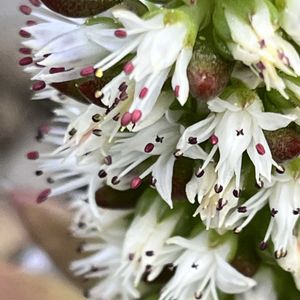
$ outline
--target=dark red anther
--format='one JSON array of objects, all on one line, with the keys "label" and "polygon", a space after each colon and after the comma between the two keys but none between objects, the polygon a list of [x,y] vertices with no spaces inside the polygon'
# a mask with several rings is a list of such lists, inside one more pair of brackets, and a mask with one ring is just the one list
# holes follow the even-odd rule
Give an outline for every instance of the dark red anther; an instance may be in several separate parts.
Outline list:
[{"label": "dark red anther", "polygon": [[46,189],[42,191],[38,196],[36,200],[37,203],[41,203],[47,200],[51,193],[51,189]]}]

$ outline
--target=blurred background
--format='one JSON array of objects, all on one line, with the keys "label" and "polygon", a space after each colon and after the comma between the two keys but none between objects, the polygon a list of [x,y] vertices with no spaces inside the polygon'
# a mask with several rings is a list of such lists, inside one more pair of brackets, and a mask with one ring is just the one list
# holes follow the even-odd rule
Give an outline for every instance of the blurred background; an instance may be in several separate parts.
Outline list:
[{"label": "blurred background", "polygon": [[0,300],[33,300],[43,298],[43,300],[57,300],[82,299],[80,288],[84,287],[85,283],[73,278],[68,271],[69,262],[79,256],[75,249],[80,242],[72,238],[68,230],[70,215],[65,208],[67,204],[61,199],[51,200],[41,205],[35,204],[36,194],[47,185],[35,175],[36,165],[26,159],[26,152],[33,150],[42,150],[44,146],[37,142],[35,138],[38,126],[47,122],[51,117],[51,103],[44,101],[31,101],[30,80],[18,64],[21,55],[18,51],[21,41],[18,32],[25,22],[27,18],[18,11],[19,4],[26,4],[27,1],[11,0],[2,2],[0,13],[1,26],[0,37],[0,102],[0,206]]}]

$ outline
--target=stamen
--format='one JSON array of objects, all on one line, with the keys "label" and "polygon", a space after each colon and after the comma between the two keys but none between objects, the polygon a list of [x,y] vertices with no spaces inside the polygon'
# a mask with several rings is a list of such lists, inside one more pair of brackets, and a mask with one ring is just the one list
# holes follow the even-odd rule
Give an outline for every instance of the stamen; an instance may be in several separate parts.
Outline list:
[{"label": "stamen", "polygon": [[115,185],[119,184],[120,182],[119,178],[116,176],[114,176],[111,181],[112,184]]},{"label": "stamen", "polygon": [[150,250],[151,251],[147,251],[145,252],[146,256],[150,256],[148,257],[154,256],[154,251]]},{"label": "stamen", "polygon": [[101,178],[105,178],[107,175],[106,171],[102,169],[102,170],[99,171],[98,176]]},{"label": "stamen", "polygon": [[134,70],[134,66],[130,60],[129,62],[128,62],[124,65],[123,70],[126,75],[129,75]]},{"label": "stamen", "polygon": [[263,241],[259,244],[259,249],[263,251],[267,249],[268,246],[267,242]]},{"label": "stamen", "polygon": [[101,115],[100,114],[96,114],[92,116],[93,123],[94,121],[96,123],[101,121]]},{"label": "stamen", "polygon": [[30,38],[31,36],[32,35],[28,32],[22,29],[19,31],[19,35],[24,38]]},{"label": "stamen", "polygon": [[112,157],[109,155],[105,157],[104,160],[104,164],[109,165],[113,164],[112,163]]},{"label": "stamen", "polygon": [[46,83],[43,81],[36,81],[32,86],[32,90],[35,91],[39,91],[45,88],[46,87]]},{"label": "stamen", "polygon": [[41,203],[47,200],[51,192],[51,189],[46,189],[42,191],[38,196],[36,200],[37,203]]},{"label": "stamen", "polygon": [[245,206],[242,206],[238,207],[237,211],[240,213],[246,213],[247,211],[247,207]]},{"label": "stamen", "polygon": [[137,109],[135,109],[132,113],[132,119],[131,119],[134,124],[136,123],[141,119],[142,115],[142,111]]},{"label": "stamen", "polygon": [[142,99],[143,99],[147,96],[148,92],[148,88],[147,87],[143,87],[141,91],[140,90],[139,98]]},{"label": "stamen", "polygon": [[20,5],[19,8],[20,12],[24,14],[25,15],[30,15],[32,12],[32,10],[29,6],[25,5]]},{"label": "stamen", "polygon": [[263,145],[259,143],[256,145],[256,149],[258,153],[258,154],[263,155],[265,154],[265,149]]},{"label": "stamen", "polygon": [[234,197],[239,198],[240,196],[241,190],[234,189],[233,192]]},{"label": "stamen", "polygon": [[36,176],[42,176],[43,175],[43,171],[39,170],[38,169],[35,173]]},{"label": "stamen", "polygon": [[102,78],[103,76],[103,72],[101,68],[98,68],[96,72],[95,71],[95,76],[98,78]]},{"label": "stamen", "polygon": [[93,66],[89,66],[84,68],[80,71],[80,75],[83,77],[94,75],[95,71],[95,70]]},{"label": "stamen", "polygon": [[299,215],[300,213],[300,208],[296,208],[298,209],[293,210],[293,214],[295,215]]},{"label": "stamen", "polygon": [[132,261],[134,260],[134,256],[136,256],[132,253],[131,252],[128,256],[128,258],[131,262]]},{"label": "stamen", "polygon": [[30,20],[26,21],[26,23],[27,26],[32,26],[37,25],[37,22],[33,20]]},{"label": "stamen", "polygon": [[128,95],[126,91],[122,91],[119,96],[119,99],[122,101],[126,100],[128,97]]},{"label": "stamen", "polygon": [[114,33],[116,37],[121,38],[126,38],[127,36],[127,32],[123,29],[116,29]]},{"label": "stamen", "polygon": [[19,47],[19,51],[21,54],[28,55],[32,54],[32,49],[24,47],[20,48]]},{"label": "stamen", "polygon": [[204,175],[205,171],[202,169],[200,169],[195,173],[196,177],[200,178]]},{"label": "stamen", "polygon": [[40,7],[41,5],[41,4],[40,0],[29,0],[29,1],[32,5],[36,7]]},{"label": "stamen", "polygon": [[74,128],[73,128],[67,133],[71,136],[74,136],[77,132],[78,131]]},{"label": "stamen", "polygon": [[221,185],[216,184],[214,187],[215,192],[217,193],[221,193],[223,190],[223,186]]},{"label": "stamen", "polygon": [[177,158],[182,157],[183,156],[183,152],[179,149],[178,149],[174,152],[174,156]]},{"label": "stamen", "polygon": [[122,117],[121,120],[121,125],[125,127],[132,121],[132,114],[128,112],[125,112]]},{"label": "stamen", "polygon": [[218,142],[219,141],[217,136],[213,134],[210,138],[210,141],[212,145],[216,145]]},{"label": "stamen", "polygon": [[264,39],[263,39],[259,41],[259,44],[261,49],[266,47],[266,43]]},{"label": "stamen", "polygon": [[100,137],[101,136],[101,132],[103,132],[99,129],[94,129],[92,132],[94,135]]},{"label": "stamen", "polygon": [[130,186],[131,186],[131,189],[136,189],[140,186],[142,182],[141,178],[137,177],[133,178],[135,179],[132,179]]},{"label": "stamen", "polygon": [[32,152],[28,152],[26,156],[27,156],[27,159],[32,160],[37,160],[39,157],[39,152],[37,151],[30,151]]},{"label": "stamen", "polygon": [[19,65],[23,66],[31,64],[33,61],[32,57],[25,57],[19,60]]},{"label": "stamen", "polygon": [[277,167],[276,170],[276,172],[280,174],[284,174],[285,172],[285,168],[283,166],[279,166],[280,168]]},{"label": "stamen", "polygon": [[174,93],[175,97],[179,97],[180,87],[179,85],[176,85],[174,91]]},{"label": "stamen", "polygon": [[151,153],[152,152],[154,148],[154,144],[153,143],[149,143],[145,146],[144,151],[144,152],[149,153]]}]

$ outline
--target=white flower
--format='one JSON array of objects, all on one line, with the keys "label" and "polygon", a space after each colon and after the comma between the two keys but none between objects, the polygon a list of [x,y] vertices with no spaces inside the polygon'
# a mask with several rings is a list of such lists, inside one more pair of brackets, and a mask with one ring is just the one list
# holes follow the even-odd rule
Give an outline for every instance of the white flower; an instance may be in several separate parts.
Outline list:
[{"label": "white flower", "polygon": [[[147,274],[147,280],[153,280],[159,275],[165,266],[165,260],[161,258],[165,252],[167,246],[166,241],[173,233],[177,224],[182,216],[182,211],[178,210],[173,214],[162,219],[162,213],[169,208],[163,205],[162,200],[159,196],[151,191],[143,195],[143,201],[145,206],[145,201],[152,202],[145,212],[137,214],[126,233],[123,246],[122,255],[122,263],[120,267],[117,271],[117,274],[122,276],[122,280],[123,284],[133,283],[136,288],[141,281],[143,275]],[[137,292],[134,297],[139,299],[140,295]]]},{"label": "white flower", "polygon": [[121,257],[122,245],[128,225],[125,216],[128,215],[128,211],[99,209],[103,218],[101,221],[95,219],[93,214],[89,209],[89,205],[77,199],[77,205],[72,204],[74,209],[76,205],[79,209],[75,216],[74,222],[76,223],[80,220],[79,225],[73,225],[73,231],[76,236],[88,240],[79,247],[80,252],[92,253],[85,258],[72,262],[71,269],[76,276],[83,276],[88,279],[98,280],[96,285],[86,292],[87,299],[100,299],[109,300],[129,300],[134,299],[133,294],[138,292],[132,285],[120,285],[121,277],[116,274],[116,271],[119,267],[121,263]]},{"label": "white flower", "polygon": [[294,41],[298,44],[300,44],[300,32],[299,34],[300,26],[299,20],[300,18],[300,8],[299,1],[295,0],[285,0],[284,3],[285,4],[284,8],[281,13],[281,25],[282,27]]},{"label": "white flower", "polygon": [[255,286],[250,290],[240,295],[236,295],[236,300],[267,300],[265,299],[272,300],[277,300],[277,297],[274,285],[272,278],[272,274],[270,270],[266,269],[262,269],[258,271],[258,272],[254,277],[254,278],[257,283],[257,285]]},{"label": "white flower", "polygon": [[252,15],[249,11],[249,20],[244,20],[229,9],[225,9],[225,14],[228,25],[230,29],[233,42],[229,42],[228,46],[234,58],[241,61],[252,69],[257,76],[261,77],[265,82],[267,90],[274,89],[278,90],[285,98],[289,98],[285,91],[286,86],[283,79],[277,74],[277,69],[287,74],[295,77],[300,75],[300,58],[294,47],[288,42],[282,38],[280,34],[276,31],[277,29],[272,23],[270,13],[266,4],[262,1],[256,1],[256,11]]},{"label": "white flower", "polygon": [[32,79],[43,81],[47,83],[67,81],[85,76],[94,74],[93,65],[105,57],[112,51],[114,51],[123,45],[123,40],[117,39],[112,41],[109,35],[112,30],[115,26],[112,21],[95,24],[90,23],[88,19],[78,19],[68,18],[54,13],[42,5],[31,10],[30,15],[39,19],[38,23],[31,23],[27,26],[22,28],[21,32],[25,38],[27,32],[27,38],[23,41],[23,45],[27,47],[23,52],[31,52],[33,59],[32,61],[28,60],[28,64],[26,71],[34,74]]},{"label": "white flower", "polygon": [[295,225],[299,218],[300,208],[299,196],[300,190],[299,169],[297,159],[296,159],[289,165],[287,165],[287,170],[282,174],[278,174],[272,177],[272,182],[268,184],[238,208],[227,220],[226,224],[227,228],[235,228],[235,232],[239,232],[246,226],[247,226],[257,213],[269,202],[271,218],[264,240],[261,244],[263,250],[266,247],[268,239],[272,236],[275,252],[275,257],[278,259],[286,256],[289,243],[291,243],[293,238],[293,233]]},{"label": "white flower", "polygon": [[227,261],[231,254],[232,248],[231,242],[227,241],[214,247],[210,247],[209,236],[207,232],[199,233],[195,238],[189,240],[181,237],[173,237],[167,242],[176,246],[174,251],[178,252],[179,256],[174,263],[176,270],[175,274],[163,289],[159,300],[171,300],[175,299],[179,300],[196,299],[206,300],[209,299],[219,300],[217,289],[229,294],[237,294],[245,292],[255,285],[255,281],[243,275],[234,269]]},{"label": "white flower", "polygon": [[235,189],[234,180],[231,181],[225,190],[220,193],[216,193],[215,188],[214,188],[217,178],[214,168],[216,166],[212,163],[210,163],[202,174],[194,174],[191,180],[186,186],[186,192],[188,200],[192,203],[195,203],[196,198],[199,205],[193,216],[195,216],[199,214],[202,220],[206,225],[207,229],[212,228],[217,228],[222,230],[224,226],[225,221],[230,211],[237,206],[239,195],[239,191]]},{"label": "white flower", "polygon": [[[183,22],[176,22],[173,24],[168,24],[167,17],[173,12],[160,13],[149,19],[144,20],[129,11],[123,10],[113,12],[114,17],[118,19],[125,27],[122,31],[126,37],[131,39],[127,46],[112,54],[95,66],[100,68],[104,71],[125,56],[131,51],[135,50],[137,54],[135,58],[124,66],[124,74],[135,80],[136,84],[136,89],[135,102],[140,101],[155,101],[163,85],[173,64],[177,61],[177,67],[173,78],[173,88],[181,86],[181,91],[178,87],[178,97],[183,104],[187,100],[188,94],[188,82],[186,73],[186,69],[192,54],[192,47],[185,47],[185,42],[188,31],[187,25]],[[176,16],[175,11],[172,15]]]},{"label": "white flower", "polygon": [[[152,183],[156,188],[161,197],[172,207],[172,198],[171,200],[173,170],[175,159],[174,153],[176,150],[176,146],[183,130],[182,126],[177,123],[178,114],[170,111],[165,116],[150,126],[141,129],[132,136],[116,139],[114,144],[111,148],[110,153],[112,161],[111,165],[105,167],[105,172],[109,175],[112,171],[116,176],[112,179],[111,183],[116,189],[121,181],[131,177],[130,187],[134,189],[138,187],[147,175],[152,174]],[[206,158],[206,153],[197,145],[195,145],[183,155],[192,158],[200,157],[201,159]],[[150,158],[156,158],[151,162]],[[142,120],[141,125],[144,125]]]},{"label": "white flower", "polygon": [[[204,9],[212,5],[207,1],[200,1],[198,6],[190,8],[186,6],[171,10],[165,9],[158,10],[143,19],[131,12],[126,10],[117,10],[113,11],[113,15],[124,27],[114,31],[111,36],[111,40],[120,39],[126,41],[124,45],[112,53],[94,66],[99,69],[100,74],[114,65],[131,52],[136,52],[135,57],[126,63],[121,74],[117,77],[117,81],[126,81],[126,78],[134,82],[134,97],[132,105],[129,108],[129,112],[139,111],[142,119],[146,115],[149,107],[153,107],[170,72],[175,63],[175,69],[172,78],[172,86],[176,97],[182,105],[186,102],[189,94],[189,85],[187,77],[187,67],[192,55],[192,50],[200,23],[202,27],[207,23],[207,19],[209,15],[209,10],[204,14]],[[103,101],[107,104],[106,90],[112,89],[110,84],[103,89],[104,97]]]},{"label": "white flower", "polygon": [[255,174],[257,182],[261,185],[261,178],[271,181],[271,175],[272,165],[279,169],[281,169],[273,159],[268,145],[264,135],[263,130],[267,130],[272,131],[286,126],[295,119],[295,116],[285,115],[275,113],[263,112],[263,107],[261,102],[257,95],[245,90],[245,94],[233,93],[226,101],[219,99],[215,99],[208,102],[208,106],[212,113],[205,119],[187,128],[183,134],[176,148],[184,154],[191,146],[190,140],[200,143],[209,139],[213,146],[211,151],[198,173],[200,173],[204,170],[218,149],[220,157],[216,167],[217,179],[216,192],[221,193],[227,186],[235,175],[235,189],[239,191],[242,162],[242,155],[246,150],[255,167]]}]

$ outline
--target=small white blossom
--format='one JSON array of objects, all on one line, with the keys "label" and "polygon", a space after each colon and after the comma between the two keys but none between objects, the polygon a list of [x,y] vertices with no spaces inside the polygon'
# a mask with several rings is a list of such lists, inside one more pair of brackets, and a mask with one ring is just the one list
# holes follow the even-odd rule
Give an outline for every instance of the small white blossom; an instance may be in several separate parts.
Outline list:
[{"label": "small white blossom", "polygon": [[224,231],[224,224],[227,217],[232,209],[236,208],[238,201],[239,195],[239,191],[235,189],[234,180],[231,181],[224,191],[220,193],[216,193],[215,188],[217,177],[215,171],[215,165],[212,163],[210,163],[202,174],[200,173],[194,174],[191,180],[186,186],[186,192],[188,200],[192,203],[194,203],[196,198],[199,206],[195,212],[194,216],[200,215],[201,219],[206,225],[207,229],[212,228],[217,228]]},{"label": "small white blossom", "polygon": [[297,118],[292,115],[285,115],[274,113],[264,112],[261,100],[253,93],[241,95],[234,93],[225,101],[220,99],[215,99],[208,102],[208,106],[211,112],[207,118],[187,128],[183,134],[176,148],[184,154],[191,146],[190,140],[194,139],[196,143],[200,143],[209,139],[213,146],[211,151],[207,158],[198,172],[199,174],[205,169],[217,150],[219,150],[220,157],[216,167],[217,179],[216,192],[221,193],[235,176],[235,189],[239,191],[241,178],[242,158],[243,154],[246,150],[255,168],[255,173],[256,181],[261,185],[261,178],[270,181],[271,177],[272,166],[281,169],[273,159],[263,131],[264,130],[272,131],[284,127]]},{"label": "small white blossom", "polygon": [[286,86],[283,79],[279,75],[277,69],[287,74],[295,77],[300,75],[300,58],[294,47],[282,37],[277,31],[277,27],[272,22],[268,6],[261,1],[256,1],[257,5],[256,11],[252,14],[249,14],[249,18],[248,22],[242,19],[229,9],[225,10],[226,19],[231,32],[231,37],[233,41],[227,44],[235,59],[241,61],[252,69],[257,76],[261,77],[265,82],[267,90],[274,89],[278,90],[285,98],[289,98],[285,91]]},{"label": "small white blossom", "polygon": [[270,208],[270,217],[271,219],[264,239],[261,245],[263,250],[266,246],[267,240],[271,237],[274,243],[275,255],[278,259],[287,255],[288,245],[292,242],[294,227],[299,218],[300,208],[299,196],[300,192],[300,188],[299,171],[293,171],[288,169],[282,174],[278,174],[272,177],[271,183],[267,184],[258,192],[238,208],[227,220],[226,225],[229,228],[235,228],[235,232],[239,232],[246,226],[247,226],[257,213],[268,203]]},{"label": "small white blossom", "polygon": [[176,270],[175,274],[163,289],[159,300],[169,300],[176,299],[180,300],[195,299],[207,300],[210,299],[219,300],[217,289],[225,293],[232,294],[237,294],[242,293],[250,289],[256,284],[254,280],[244,276],[232,267],[227,260],[231,254],[232,246],[230,241],[227,241],[214,247],[210,247],[209,242],[209,234],[206,232],[198,234],[195,238],[189,240],[181,237],[173,237],[167,242],[176,246],[174,250],[178,252],[178,257],[174,263]]}]

